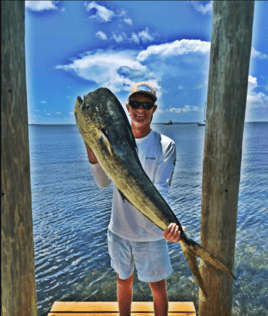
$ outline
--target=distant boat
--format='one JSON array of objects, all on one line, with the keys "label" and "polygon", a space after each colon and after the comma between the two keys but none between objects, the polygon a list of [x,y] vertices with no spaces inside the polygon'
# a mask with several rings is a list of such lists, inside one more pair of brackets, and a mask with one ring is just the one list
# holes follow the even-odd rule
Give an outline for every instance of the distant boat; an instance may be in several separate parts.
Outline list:
[{"label": "distant boat", "polygon": [[173,125],[173,122],[171,120],[168,122],[164,123],[164,125]]},{"label": "distant boat", "polygon": [[[197,126],[206,126],[206,121],[205,118],[203,122],[201,122],[197,123]],[[204,119],[206,116],[206,105],[204,108]]]}]

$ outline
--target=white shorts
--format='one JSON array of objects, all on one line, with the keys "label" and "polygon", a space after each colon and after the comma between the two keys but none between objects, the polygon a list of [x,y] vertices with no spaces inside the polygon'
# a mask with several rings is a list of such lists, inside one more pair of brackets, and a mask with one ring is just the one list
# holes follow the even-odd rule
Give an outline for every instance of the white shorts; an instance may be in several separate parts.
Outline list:
[{"label": "white shorts", "polygon": [[118,236],[113,233],[108,229],[107,235],[108,239],[108,249],[111,259],[111,266],[122,280],[129,278],[134,273],[134,263],[136,268],[138,277],[139,280],[145,282],[157,282],[167,278],[173,272],[168,251],[167,241],[163,239],[157,241],[141,242],[135,242],[129,241]]}]

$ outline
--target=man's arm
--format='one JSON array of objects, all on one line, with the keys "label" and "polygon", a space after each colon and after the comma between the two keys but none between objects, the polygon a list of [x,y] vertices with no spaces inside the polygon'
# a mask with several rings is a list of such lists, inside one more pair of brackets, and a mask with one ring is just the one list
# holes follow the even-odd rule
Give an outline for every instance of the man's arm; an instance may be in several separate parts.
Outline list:
[{"label": "man's arm", "polygon": [[93,152],[86,142],[85,141],[86,150],[87,148],[88,160],[89,158],[91,172],[95,180],[98,187],[103,188],[107,187],[111,182],[110,178],[107,175],[98,162]]},{"label": "man's arm", "polygon": [[157,189],[164,199],[167,200],[167,196],[169,188],[170,188],[173,176],[176,160],[176,149],[175,144],[174,142],[170,142],[163,150],[163,154],[158,163],[157,170],[155,174],[154,180],[154,184]]}]

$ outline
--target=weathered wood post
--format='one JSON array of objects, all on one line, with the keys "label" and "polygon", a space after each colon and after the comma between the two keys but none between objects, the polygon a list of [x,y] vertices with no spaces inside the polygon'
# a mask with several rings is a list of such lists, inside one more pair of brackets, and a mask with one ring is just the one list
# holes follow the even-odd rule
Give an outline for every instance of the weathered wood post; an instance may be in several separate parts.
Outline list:
[{"label": "weathered wood post", "polygon": [[[204,158],[203,163],[202,204],[201,221],[201,241],[204,247],[209,250],[220,260],[232,270],[234,263],[234,256],[238,199],[244,122],[247,92],[249,66],[251,47],[254,1],[231,1],[214,1],[213,8],[213,28],[212,33],[206,122]],[[202,292],[199,293],[199,316],[224,316],[231,315],[232,303],[232,278],[228,275],[215,269],[201,261],[201,273],[204,279],[205,287],[210,297],[207,301],[203,301]]]},{"label": "weathered wood post", "polygon": [[1,264],[2,316],[37,316],[37,309],[35,285],[35,276],[31,198],[29,158],[28,125],[25,68],[25,42],[24,38],[25,30],[24,19],[25,1],[1,1],[1,65],[2,69],[1,78],[1,201]]}]

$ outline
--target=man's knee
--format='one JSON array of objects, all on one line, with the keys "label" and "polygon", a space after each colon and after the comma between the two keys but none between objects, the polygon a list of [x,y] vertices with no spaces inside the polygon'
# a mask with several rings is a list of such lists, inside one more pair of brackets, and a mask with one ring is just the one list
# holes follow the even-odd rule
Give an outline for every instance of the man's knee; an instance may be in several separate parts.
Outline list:
[{"label": "man's knee", "polygon": [[166,290],[166,285],[165,280],[161,280],[161,281],[154,282],[150,282],[149,284],[153,292],[162,292]]},{"label": "man's knee", "polygon": [[117,273],[117,282],[121,285],[128,285],[132,284],[133,278],[133,273],[129,278],[125,279],[120,279]]}]

